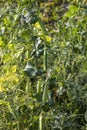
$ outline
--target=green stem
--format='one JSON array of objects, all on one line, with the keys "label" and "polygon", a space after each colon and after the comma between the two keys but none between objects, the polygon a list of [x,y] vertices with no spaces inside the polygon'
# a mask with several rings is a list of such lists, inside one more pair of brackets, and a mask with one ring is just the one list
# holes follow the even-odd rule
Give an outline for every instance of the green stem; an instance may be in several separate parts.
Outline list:
[{"label": "green stem", "polygon": [[[38,60],[37,55],[35,58],[35,68],[37,71],[38,64]],[[35,51],[35,55],[36,55],[37,49],[36,50],[35,39],[36,41],[35,37],[33,40]]]},{"label": "green stem", "polygon": [[[48,96],[48,90],[47,83],[47,79],[46,79],[43,93],[43,103],[47,102]],[[44,69],[47,73],[47,50],[46,43],[44,43]],[[47,34],[46,28],[45,28],[44,24],[40,18],[38,18],[38,21],[43,32],[44,36],[44,39]]]},{"label": "green stem", "polygon": [[[46,43],[44,43],[44,70],[47,71],[47,52]],[[44,39],[47,34],[46,28],[45,28],[44,24],[40,18],[39,16],[38,21],[39,23],[41,28],[44,35]]]},{"label": "green stem", "polygon": [[38,59],[36,57],[35,59],[35,69],[37,70],[38,63]]}]

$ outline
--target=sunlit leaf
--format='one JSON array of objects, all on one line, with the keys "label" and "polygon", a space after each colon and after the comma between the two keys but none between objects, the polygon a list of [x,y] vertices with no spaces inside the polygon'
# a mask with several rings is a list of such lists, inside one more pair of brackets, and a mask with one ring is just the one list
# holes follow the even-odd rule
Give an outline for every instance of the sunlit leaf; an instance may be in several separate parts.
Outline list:
[{"label": "sunlit leaf", "polygon": [[36,22],[35,25],[36,28],[41,29],[39,22]]},{"label": "sunlit leaf", "polygon": [[10,43],[8,45],[8,49],[11,49],[9,50],[14,49],[14,44]]},{"label": "sunlit leaf", "polygon": [[47,36],[46,35],[46,40],[47,42],[51,42],[52,38],[53,37]]}]

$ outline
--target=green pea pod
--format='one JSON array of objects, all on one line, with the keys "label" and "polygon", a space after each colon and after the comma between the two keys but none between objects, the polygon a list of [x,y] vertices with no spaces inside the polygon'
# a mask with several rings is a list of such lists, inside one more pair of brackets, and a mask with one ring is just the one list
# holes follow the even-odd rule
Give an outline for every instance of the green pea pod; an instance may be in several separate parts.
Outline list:
[{"label": "green pea pod", "polygon": [[39,117],[39,130],[45,130],[44,125],[45,127],[44,115],[41,111],[41,113]]},{"label": "green pea pod", "polygon": [[47,50],[45,46],[44,49],[44,70],[47,71]]},{"label": "green pea pod", "polygon": [[43,94],[43,100],[42,98],[43,103],[46,103],[48,100],[48,87],[46,81],[45,84]]},{"label": "green pea pod", "polygon": [[37,93],[41,93],[41,80],[38,80],[37,87]]},{"label": "green pea pod", "polygon": [[29,92],[30,80],[28,76],[27,78],[26,89],[26,93],[28,93]]}]

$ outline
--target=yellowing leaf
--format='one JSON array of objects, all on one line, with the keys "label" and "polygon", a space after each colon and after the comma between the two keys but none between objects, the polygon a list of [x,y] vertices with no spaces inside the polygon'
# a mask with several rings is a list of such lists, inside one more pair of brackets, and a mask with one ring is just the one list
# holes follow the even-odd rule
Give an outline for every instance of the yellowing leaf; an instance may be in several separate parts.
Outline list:
[{"label": "yellowing leaf", "polygon": [[0,92],[3,92],[4,90],[4,89],[1,85],[0,87]]},{"label": "yellowing leaf", "polygon": [[39,22],[36,22],[35,25],[36,28],[41,29]]},{"label": "yellowing leaf", "polygon": [[13,73],[15,73],[17,69],[17,65],[13,65],[15,66],[12,66],[11,71]]},{"label": "yellowing leaf", "polygon": [[16,82],[16,84],[19,80],[17,76],[13,75],[9,75],[7,78],[7,81]]},{"label": "yellowing leaf", "polygon": [[4,81],[4,77],[3,77],[1,78],[0,79],[0,83]]},{"label": "yellowing leaf", "polygon": [[63,49],[65,47],[65,43],[61,43],[60,47],[61,46]]},{"label": "yellowing leaf", "polygon": [[19,80],[16,76],[15,79],[16,84]]},{"label": "yellowing leaf", "polygon": [[11,23],[10,19],[11,18],[7,17],[3,19],[5,25],[10,25]]},{"label": "yellowing leaf", "polygon": [[51,42],[52,38],[49,36],[47,36],[45,37],[47,42]]},{"label": "yellowing leaf", "polygon": [[0,105],[9,105],[9,102],[3,101],[5,100],[0,100]]}]

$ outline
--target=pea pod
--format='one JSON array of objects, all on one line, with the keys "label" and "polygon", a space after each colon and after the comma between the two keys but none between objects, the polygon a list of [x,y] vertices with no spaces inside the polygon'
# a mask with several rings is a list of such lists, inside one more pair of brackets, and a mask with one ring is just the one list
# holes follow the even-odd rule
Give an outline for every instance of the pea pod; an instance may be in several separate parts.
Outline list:
[{"label": "pea pod", "polygon": [[39,130],[45,130],[45,127],[44,129],[45,125],[44,114],[44,113],[41,112],[39,118]]},{"label": "pea pod", "polygon": [[37,93],[41,93],[41,80],[38,80],[37,87]]}]

